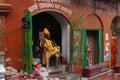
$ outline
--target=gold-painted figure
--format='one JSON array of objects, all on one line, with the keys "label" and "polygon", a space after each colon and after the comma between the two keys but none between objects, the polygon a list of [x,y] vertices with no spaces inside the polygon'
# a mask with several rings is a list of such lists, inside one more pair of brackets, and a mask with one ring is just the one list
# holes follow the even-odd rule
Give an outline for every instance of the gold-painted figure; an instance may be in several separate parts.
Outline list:
[{"label": "gold-painted figure", "polygon": [[[60,56],[60,47],[52,44],[52,40],[48,39],[50,38],[50,33],[47,28],[44,28],[43,32],[44,36],[43,40],[40,41],[40,46],[43,46],[44,50],[42,61],[43,66],[44,65],[46,65],[47,68],[49,68],[49,64],[50,58],[52,55],[56,55],[54,56],[58,59]],[[56,63],[57,67],[58,65],[58,60]]]}]

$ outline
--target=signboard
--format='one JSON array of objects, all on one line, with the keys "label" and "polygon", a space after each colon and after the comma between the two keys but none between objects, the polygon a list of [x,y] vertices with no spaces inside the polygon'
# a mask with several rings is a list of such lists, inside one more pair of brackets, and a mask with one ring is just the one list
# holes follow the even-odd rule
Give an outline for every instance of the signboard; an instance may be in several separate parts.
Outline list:
[{"label": "signboard", "polygon": [[35,4],[29,7],[29,11],[32,12],[37,11],[35,10],[48,9],[55,9],[63,12],[68,14],[69,15],[73,14],[71,13],[73,12],[69,9],[61,5],[53,3],[39,3]]}]

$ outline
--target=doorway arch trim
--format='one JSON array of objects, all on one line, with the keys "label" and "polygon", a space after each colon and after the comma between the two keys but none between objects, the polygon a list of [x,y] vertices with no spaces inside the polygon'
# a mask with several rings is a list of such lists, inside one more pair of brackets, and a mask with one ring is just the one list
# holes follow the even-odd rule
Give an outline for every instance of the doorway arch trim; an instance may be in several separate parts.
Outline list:
[{"label": "doorway arch trim", "polygon": [[62,14],[67,17],[65,18],[68,18],[71,14],[72,16],[72,10],[68,8],[65,6],[59,4],[51,3],[38,3],[33,5],[29,7],[28,6],[28,10],[34,15],[41,12],[48,11],[54,11]]}]

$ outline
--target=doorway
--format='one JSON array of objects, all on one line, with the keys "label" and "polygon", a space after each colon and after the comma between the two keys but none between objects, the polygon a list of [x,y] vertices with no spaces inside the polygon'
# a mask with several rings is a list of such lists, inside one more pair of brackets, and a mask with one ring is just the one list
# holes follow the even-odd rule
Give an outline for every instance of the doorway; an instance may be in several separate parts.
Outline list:
[{"label": "doorway", "polygon": [[113,69],[116,64],[120,64],[120,57],[119,59],[120,55],[120,36],[119,38],[120,34],[120,16],[116,16],[112,21],[111,26],[111,56],[112,54],[111,59],[111,64]]},{"label": "doorway", "polygon": [[[32,18],[33,30],[33,37],[34,43],[32,44],[36,45],[34,46],[33,47],[33,53],[34,55],[36,51],[36,47],[35,47],[37,44],[39,47],[39,32],[42,32],[45,27],[48,29],[51,35],[51,40],[53,40],[59,47],[60,45],[60,48],[61,54],[64,59],[65,60],[61,59],[61,63],[64,62],[62,63],[67,62],[65,63],[66,65],[68,61],[69,64],[70,60],[70,25],[66,18],[62,15],[59,13],[51,11],[45,11],[47,12],[42,12],[33,16]],[[55,66],[55,62],[54,62],[55,60],[54,55],[50,60],[50,66]],[[41,59],[40,58],[40,63],[41,63]],[[41,58],[43,57],[39,57]]]},{"label": "doorway", "polygon": [[99,40],[98,34],[98,30],[87,30],[86,33],[87,33],[86,36],[87,40],[86,38],[87,42],[87,44],[88,42],[91,49],[91,51],[93,58],[92,56],[93,65],[96,64],[100,63],[99,62],[99,49],[98,45],[99,47],[98,40],[99,42],[98,38]]}]

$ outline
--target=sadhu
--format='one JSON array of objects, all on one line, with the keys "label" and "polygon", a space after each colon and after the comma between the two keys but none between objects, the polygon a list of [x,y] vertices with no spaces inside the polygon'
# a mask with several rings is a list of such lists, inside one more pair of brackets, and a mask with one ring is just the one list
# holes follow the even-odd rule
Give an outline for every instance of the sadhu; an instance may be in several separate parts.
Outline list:
[{"label": "sadhu", "polygon": [[58,67],[58,62],[59,64],[58,60],[60,56],[60,47],[56,45],[53,45],[52,40],[48,39],[50,38],[50,33],[47,28],[44,28],[43,33],[44,37],[43,35],[40,41],[40,47],[41,45],[44,49],[43,58],[42,59],[42,63],[44,66],[45,64],[48,69],[49,65],[50,58],[52,55],[56,55],[55,56],[57,60],[56,64]]}]

